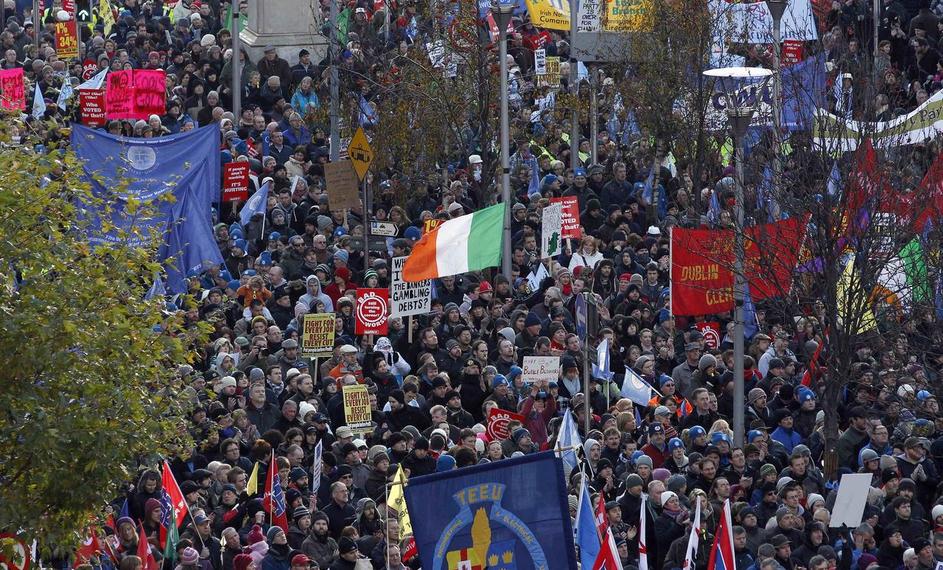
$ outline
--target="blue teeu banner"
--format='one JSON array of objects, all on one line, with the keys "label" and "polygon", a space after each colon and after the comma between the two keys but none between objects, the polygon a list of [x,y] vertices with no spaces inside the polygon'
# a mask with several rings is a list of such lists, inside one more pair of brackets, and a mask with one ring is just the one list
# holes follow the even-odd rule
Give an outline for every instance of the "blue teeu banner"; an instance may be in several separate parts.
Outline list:
[{"label": "blue teeu banner", "polygon": [[409,479],[405,494],[415,539],[424,570],[552,570],[577,567],[561,462],[551,451]]},{"label": "blue teeu banner", "polygon": [[[72,125],[71,143],[96,196],[104,199],[112,211],[107,214],[114,229],[101,231],[102,223],[92,223],[89,241],[94,245],[124,241],[119,232],[135,228],[142,237],[155,230],[163,233],[164,243],[160,250],[160,261],[165,263],[168,275],[166,288],[173,293],[186,292],[185,276],[188,271],[224,262],[212,232],[212,203],[218,199],[220,187],[219,129],[213,126],[169,136],[149,139],[120,137],[78,125]],[[154,217],[142,218],[140,213],[129,213],[125,207],[130,196],[146,203],[157,198],[172,191],[175,201],[159,201],[160,209]],[[99,217],[103,212],[91,212],[91,216]]]}]

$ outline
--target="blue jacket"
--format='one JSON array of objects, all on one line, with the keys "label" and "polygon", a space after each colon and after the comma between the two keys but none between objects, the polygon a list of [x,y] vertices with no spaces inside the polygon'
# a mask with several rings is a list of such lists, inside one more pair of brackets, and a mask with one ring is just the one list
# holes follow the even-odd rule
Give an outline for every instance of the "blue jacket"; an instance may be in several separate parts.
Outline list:
[{"label": "blue jacket", "polygon": [[802,443],[802,438],[794,429],[786,429],[781,426],[773,431],[770,437],[784,446],[788,454],[792,453],[794,447]]}]

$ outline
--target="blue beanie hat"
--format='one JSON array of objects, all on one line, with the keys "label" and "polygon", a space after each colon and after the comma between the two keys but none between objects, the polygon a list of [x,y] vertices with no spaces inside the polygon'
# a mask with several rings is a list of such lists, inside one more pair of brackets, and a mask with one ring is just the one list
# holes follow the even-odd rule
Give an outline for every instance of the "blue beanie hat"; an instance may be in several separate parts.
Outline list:
[{"label": "blue beanie hat", "polygon": [[522,374],[522,369],[518,366],[514,365],[510,367],[507,377],[509,381],[513,381],[518,375]]},{"label": "blue beanie hat", "polygon": [[260,255],[257,262],[261,265],[272,265],[272,260],[271,253],[267,251],[263,251]]},{"label": "blue beanie hat", "polygon": [[247,252],[247,242],[243,239],[237,239],[234,243],[234,247],[240,249],[245,252],[246,250]]},{"label": "blue beanie hat", "polygon": [[674,449],[681,448],[683,449],[685,447],[683,441],[676,437],[672,438],[668,441],[667,448],[669,452],[673,451]]},{"label": "blue beanie hat", "polygon": [[706,430],[702,426],[696,425],[689,429],[689,434],[692,439],[705,435],[706,435]]},{"label": "blue beanie hat", "polygon": [[405,238],[413,240],[417,240],[421,238],[422,234],[421,230],[417,227],[413,226],[410,226],[405,229],[404,234],[403,234]]},{"label": "blue beanie hat", "polygon": [[508,379],[503,375],[499,374],[494,377],[492,384],[495,388],[499,386],[508,386],[509,384]]},{"label": "blue beanie hat", "polygon": [[532,312],[528,312],[528,313],[525,319],[525,327],[528,327],[537,325],[541,325],[541,321],[538,315]]},{"label": "blue beanie hat", "polygon": [[227,283],[227,288],[231,289],[235,291],[239,289],[241,283],[237,280],[232,280]]},{"label": "blue beanie hat", "polygon": [[454,457],[450,455],[444,453],[438,457],[436,468],[436,472],[444,472],[449,471],[455,469],[456,465],[456,461]]},{"label": "blue beanie hat", "polygon": [[343,249],[339,249],[334,253],[333,257],[347,264],[349,257],[349,253]]}]

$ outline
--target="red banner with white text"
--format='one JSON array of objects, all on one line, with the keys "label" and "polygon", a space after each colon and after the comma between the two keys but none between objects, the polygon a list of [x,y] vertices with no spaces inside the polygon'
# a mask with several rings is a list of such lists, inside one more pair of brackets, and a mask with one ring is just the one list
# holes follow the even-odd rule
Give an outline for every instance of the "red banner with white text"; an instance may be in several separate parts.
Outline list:
[{"label": "red banner with white text", "polygon": [[[734,230],[718,230],[671,228],[671,313],[680,316],[692,316],[718,314],[730,311],[734,308],[733,288],[734,280]],[[774,223],[747,228],[744,233],[744,274],[749,285],[751,297],[755,301],[788,294],[808,220],[807,215]]]}]

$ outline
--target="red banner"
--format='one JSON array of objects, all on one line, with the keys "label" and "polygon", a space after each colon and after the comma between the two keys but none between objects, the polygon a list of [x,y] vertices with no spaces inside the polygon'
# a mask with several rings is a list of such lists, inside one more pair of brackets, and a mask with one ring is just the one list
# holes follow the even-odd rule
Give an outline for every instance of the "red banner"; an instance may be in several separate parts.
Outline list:
[{"label": "red banner", "polygon": [[[728,312],[734,308],[733,290],[734,230],[683,229],[675,227],[671,233],[671,311],[673,315],[686,316],[710,315]],[[744,237],[744,271],[753,301],[785,295],[791,288],[791,280],[809,216],[747,228]]]},{"label": "red banner", "polygon": [[551,203],[562,203],[562,238],[574,238],[579,239],[582,235],[582,230],[580,226],[580,213],[579,209],[578,198],[574,196],[568,197],[550,198]]},{"label": "red banner", "polygon": [[78,91],[81,121],[85,125],[94,128],[107,124],[106,113],[105,89],[82,89]]},{"label": "red banner", "polygon": [[106,102],[107,118],[112,119],[135,119],[139,118],[134,112],[134,105],[133,70],[122,70],[109,73],[106,82]]},{"label": "red banner", "polygon": [[26,110],[25,93],[24,72],[23,68],[13,68],[11,69],[0,70],[0,91],[2,91],[2,99],[0,99],[0,108],[11,110]]},{"label": "red banner", "polygon": [[83,63],[83,68],[82,77],[83,81],[87,81],[97,74],[99,70],[97,63],[91,59],[86,59]]},{"label": "red banner", "polygon": [[248,199],[249,176],[249,162],[228,162],[223,167],[223,178],[222,201],[227,202],[244,201]]},{"label": "red banner", "polygon": [[77,58],[79,54],[78,46],[77,23],[73,18],[67,21],[55,23],[55,39],[56,53],[59,58],[65,60]]},{"label": "red banner", "polygon": [[163,115],[166,111],[166,93],[165,72],[161,70],[123,70],[109,73],[107,78],[106,103],[107,115],[109,119],[146,119],[152,114]]},{"label": "red banner", "polygon": [[376,334],[385,335],[388,331],[389,305],[389,289],[373,288],[358,288],[357,293],[355,335]]},{"label": "red banner", "polygon": [[718,322],[714,321],[707,322],[696,322],[695,327],[701,332],[704,337],[706,347],[712,349],[717,349],[720,345],[722,336],[720,332],[720,326]]},{"label": "red banner", "polygon": [[523,424],[525,418],[523,415],[497,408],[492,408],[489,412],[486,432],[490,440],[505,440],[509,438],[508,423],[511,421],[518,421]]},{"label": "red banner", "polygon": [[142,118],[147,119],[151,114],[162,115],[166,112],[166,75],[164,70],[134,70],[134,111]]},{"label": "red banner", "polygon": [[803,42],[799,40],[792,40],[788,39],[783,41],[782,46],[782,64],[785,66],[790,66],[798,63],[804,60],[803,46]]}]

